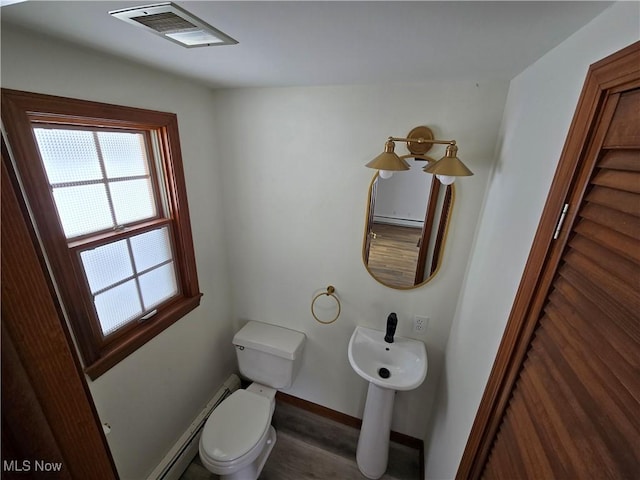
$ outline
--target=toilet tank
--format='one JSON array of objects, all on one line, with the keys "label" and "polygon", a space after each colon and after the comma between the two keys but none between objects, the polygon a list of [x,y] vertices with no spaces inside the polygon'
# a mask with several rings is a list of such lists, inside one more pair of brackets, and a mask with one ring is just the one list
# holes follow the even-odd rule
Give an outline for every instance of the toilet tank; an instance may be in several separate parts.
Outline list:
[{"label": "toilet tank", "polygon": [[300,368],[302,353],[306,337],[303,333],[286,328],[260,322],[250,321],[234,336],[233,341],[236,351],[240,373],[248,379],[267,386],[278,389],[290,387],[294,380]]}]

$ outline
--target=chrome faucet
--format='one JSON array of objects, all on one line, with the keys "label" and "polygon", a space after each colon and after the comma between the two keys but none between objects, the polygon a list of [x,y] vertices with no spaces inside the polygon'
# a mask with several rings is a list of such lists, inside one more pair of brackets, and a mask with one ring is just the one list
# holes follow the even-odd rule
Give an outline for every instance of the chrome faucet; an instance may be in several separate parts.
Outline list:
[{"label": "chrome faucet", "polygon": [[385,342],[390,343],[394,343],[394,335],[396,330],[397,322],[397,317],[396,313],[390,313],[387,319],[386,330],[386,334],[384,338]]}]

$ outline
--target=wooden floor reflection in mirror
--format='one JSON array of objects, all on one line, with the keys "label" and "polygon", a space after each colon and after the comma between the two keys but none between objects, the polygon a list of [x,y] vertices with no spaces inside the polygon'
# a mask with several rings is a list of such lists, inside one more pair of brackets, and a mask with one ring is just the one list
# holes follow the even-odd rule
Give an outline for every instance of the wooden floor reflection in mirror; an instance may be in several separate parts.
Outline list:
[{"label": "wooden floor reflection in mirror", "polygon": [[402,287],[408,287],[414,285],[416,272],[416,267],[419,251],[419,244],[423,229],[373,222],[373,231],[375,235],[371,239],[368,265],[369,269],[379,281],[389,286]]}]

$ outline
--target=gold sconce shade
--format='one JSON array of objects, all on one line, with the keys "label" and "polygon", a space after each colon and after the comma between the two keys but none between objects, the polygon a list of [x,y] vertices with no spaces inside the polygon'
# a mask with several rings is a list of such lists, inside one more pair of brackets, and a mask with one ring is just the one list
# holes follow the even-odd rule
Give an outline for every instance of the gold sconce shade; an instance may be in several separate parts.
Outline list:
[{"label": "gold sconce shade", "polygon": [[[423,171],[437,176],[443,184],[450,185],[458,176],[469,176],[474,175],[457,156],[458,147],[455,140],[439,140],[434,138],[431,130],[425,126],[419,126],[411,130],[406,138],[389,137],[385,145],[385,151],[366,164],[366,167],[377,169],[383,178],[388,178],[392,172],[409,170],[411,165],[404,159],[412,157],[418,160],[423,160],[428,162]],[[423,154],[435,144],[447,145],[444,157],[437,161]],[[410,154],[398,156],[394,151],[396,141],[406,142]]]},{"label": "gold sconce shade", "polygon": [[366,164],[367,167],[384,171],[403,171],[411,169],[408,163],[396,154],[394,152],[395,143],[389,139],[385,144],[385,151]]},{"label": "gold sconce shade", "polygon": [[458,147],[454,144],[447,145],[445,156],[436,162],[429,164],[423,168],[424,172],[436,175],[454,176],[471,176],[473,174],[457,156]]}]

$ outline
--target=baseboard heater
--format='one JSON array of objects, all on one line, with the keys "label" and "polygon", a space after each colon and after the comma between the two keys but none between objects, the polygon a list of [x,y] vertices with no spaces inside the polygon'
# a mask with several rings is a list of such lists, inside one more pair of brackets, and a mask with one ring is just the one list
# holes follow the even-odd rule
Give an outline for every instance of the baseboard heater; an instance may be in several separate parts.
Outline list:
[{"label": "baseboard heater", "polygon": [[424,222],[423,220],[419,220],[406,218],[383,216],[379,216],[375,215],[373,219],[374,223],[389,225],[410,227],[413,228],[423,228]]},{"label": "baseboard heater", "polygon": [[210,414],[221,402],[235,391],[239,389],[241,385],[239,376],[232,374],[200,413],[194,420],[188,429],[181,437],[156,468],[149,476],[146,480],[178,480],[198,452],[199,442],[202,430]]}]

